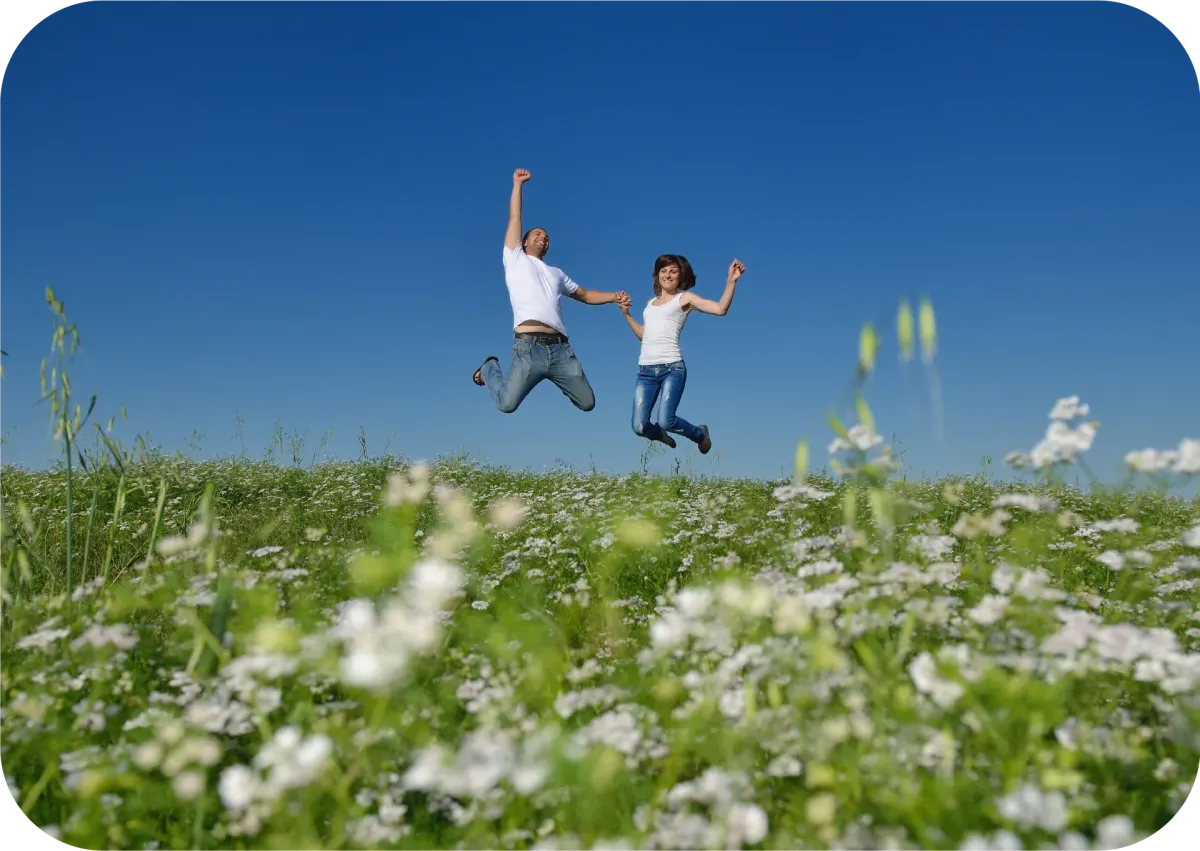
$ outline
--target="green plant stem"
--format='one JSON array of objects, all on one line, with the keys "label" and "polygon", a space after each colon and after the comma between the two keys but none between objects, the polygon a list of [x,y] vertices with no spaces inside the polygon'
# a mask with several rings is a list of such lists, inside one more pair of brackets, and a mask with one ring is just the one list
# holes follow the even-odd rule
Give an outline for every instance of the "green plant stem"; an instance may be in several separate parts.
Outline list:
[{"label": "green plant stem", "polygon": [[151,560],[161,523],[165,500],[166,492],[166,483],[165,478],[160,478],[160,482],[153,528],[150,537],[146,557],[147,564]]},{"label": "green plant stem", "polygon": [[64,429],[64,441],[66,457],[66,573],[68,599],[73,592],[72,534],[73,526],[73,518],[72,513],[73,499],[71,450],[71,439],[69,427]]},{"label": "green plant stem", "polygon": [[90,551],[90,543],[98,499],[100,484],[98,478],[93,490],[93,497],[89,511],[87,530],[85,537],[85,546],[83,552],[84,561],[83,566],[83,573],[81,577],[81,584],[86,583],[87,575],[88,558]]},{"label": "green plant stem", "polygon": [[125,473],[122,472],[119,479],[112,522],[110,526],[105,558],[102,571],[103,582],[107,583],[108,575],[112,557],[115,536],[124,504],[124,489]]}]

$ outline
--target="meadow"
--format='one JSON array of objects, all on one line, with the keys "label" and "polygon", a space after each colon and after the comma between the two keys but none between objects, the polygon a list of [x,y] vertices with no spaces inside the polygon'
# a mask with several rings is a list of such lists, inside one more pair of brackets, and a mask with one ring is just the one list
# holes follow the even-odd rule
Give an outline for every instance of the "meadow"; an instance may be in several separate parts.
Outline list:
[{"label": "meadow", "polygon": [[[812,473],[802,445],[794,475],[774,482],[674,475],[510,472],[451,457],[429,463],[393,456],[301,466],[239,458],[203,462],[154,452],[79,453],[80,419],[61,394],[53,406],[70,456],[49,472],[3,467],[2,743],[0,757],[10,792],[32,821],[67,843],[84,848],[1121,848],[1162,828],[1186,799],[1200,764],[1200,504],[1171,495],[1167,483],[1200,473],[1200,441],[1128,456],[1139,487],[1076,489],[1062,480],[1095,433],[1078,398],[1058,400],[1041,442],[1007,460],[1040,475],[906,482],[861,402],[852,429],[834,421],[828,463]],[[877,344],[864,336],[868,369]]]}]

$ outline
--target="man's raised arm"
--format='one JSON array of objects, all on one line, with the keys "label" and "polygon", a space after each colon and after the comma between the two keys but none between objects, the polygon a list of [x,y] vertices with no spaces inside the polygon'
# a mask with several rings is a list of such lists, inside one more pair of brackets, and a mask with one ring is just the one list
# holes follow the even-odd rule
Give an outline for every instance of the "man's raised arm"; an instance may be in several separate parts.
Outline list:
[{"label": "man's raised arm", "polygon": [[521,241],[522,222],[522,185],[529,180],[531,176],[529,171],[525,169],[516,169],[513,174],[513,187],[510,202],[510,211],[505,240],[505,246],[511,250],[515,250]]}]

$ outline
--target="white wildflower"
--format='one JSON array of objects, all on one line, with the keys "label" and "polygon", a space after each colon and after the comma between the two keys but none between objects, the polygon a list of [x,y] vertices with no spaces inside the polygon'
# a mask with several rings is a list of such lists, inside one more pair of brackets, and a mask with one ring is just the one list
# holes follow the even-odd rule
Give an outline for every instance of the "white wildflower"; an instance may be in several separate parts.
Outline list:
[{"label": "white wildflower", "polygon": [[1078,395],[1058,399],[1049,416],[1052,420],[1068,421],[1075,418],[1088,415],[1090,408],[1085,404],[1081,405]]},{"label": "white wildflower", "polygon": [[989,594],[982,598],[977,606],[965,613],[978,623],[984,626],[990,626],[999,621],[1005,614],[1009,601],[1006,596]]},{"label": "white wildflower", "polygon": [[289,725],[278,730],[272,740],[265,745],[254,758],[254,766],[270,770],[269,781],[271,786],[282,789],[300,788],[312,782],[324,766],[332,752],[332,742],[326,735],[318,734],[303,740],[298,728]]},{"label": "white wildflower", "polygon": [[1183,439],[1176,452],[1177,459],[1173,468],[1174,472],[1186,474],[1200,474],[1200,439]]},{"label": "white wildflower", "polygon": [[1110,520],[1104,520],[1096,521],[1080,530],[1081,533],[1085,529],[1097,532],[1115,532],[1127,534],[1134,534],[1139,531],[1141,524],[1131,518],[1125,518],[1123,517]]},{"label": "white wildflower", "polygon": [[961,538],[973,539],[981,535],[988,535],[994,537],[1000,537],[1004,535],[1005,531],[1004,523],[1011,519],[1011,514],[1002,509],[996,509],[988,516],[984,516],[966,513],[961,515],[952,530],[953,534]]},{"label": "white wildflower", "polygon": [[78,648],[88,646],[99,649],[107,646],[114,646],[121,650],[130,650],[139,642],[128,625],[122,624],[108,626],[96,625],[88,628],[85,632],[72,642],[72,648]]},{"label": "white wildflower", "polygon": [[177,797],[182,801],[191,801],[203,794],[205,783],[204,774],[198,771],[190,770],[181,773],[174,778],[172,785]]},{"label": "white wildflower", "polygon": [[[185,536],[168,536],[161,539],[156,543],[155,548],[164,559],[191,550],[197,550],[205,543],[208,537],[208,527],[206,522],[199,520],[191,524]],[[214,527],[214,532],[218,531]]]},{"label": "white wildflower", "polygon": [[43,650],[70,634],[70,630],[65,628],[47,628],[43,626],[36,631],[25,636],[16,643],[17,649],[36,649]]},{"label": "white wildflower", "polygon": [[857,424],[848,430],[848,440],[839,436],[829,445],[829,453],[833,455],[840,451],[855,449],[864,453],[882,442],[882,437],[875,433],[864,425]]},{"label": "white wildflower", "polygon": [[1030,784],[1026,784],[996,802],[997,809],[1002,817],[1022,828],[1038,828],[1055,834],[1066,826],[1068,815],[1065,795],[1061,792],[1056,790],[1045,792]]},{"label": "white wildflower", "polygon": [[503,532],[509,532],[515,530],[521,523],[527,515],[529,510],[520,500],[514,497],[510,497],[499,501],[490,507],[490,520],[492,524]]},{"label": "white wildflower", "polygon": [[260,782],[254,772],[244,765],[235,765],[227,768],[222,772],[218,787],[218,794],[225,807],[236,815],[246,810],[256,798]]},{"label": "white wildflower", "polygon": [[993,571],[990,578],[991,585],[1002,594],[1007,594],[1011,592],[1016,580],[1016,572],[1012,566],[1002,561]]},{"label": "white wildflower", "polygon": [[1096,432],[1095,426],[1090,423],[1084,423],[1075,428],[1070,427],[1064,422],[1056,420],[1049,426],[1043,439],[1034,448],[1030,454],[1030,462],[1038,469],[1071,462],[1076,455],[1091,448]]},{"label": "white wildflower", "polygon": [[1096,828],[1096,849],[1120,849],[1134,844],[1136,838],[1133,822],[1127,815],[1113,815],[1100,820]]},{"label": "white wildflower", "polygon": [[1005,493],[995,498],[992,503],[993,508],[1010,507],[1015,507],[1034,512],[1044,512],[1049,513],[1057,510],[1058,505],[1055,500],[1045,497],[1021,493]]},{"label": "white wildflower", "polygon": [[1170,468],[1175,461],[1175,453],[1168,451],[1162,451],[1150,448],[1133,451],[1126,454],[1124,459],[1126,464],[1133,469],[1145,473],[1158,473]]},{"label": "white wildflower", "polygon": [[944,558],[950,555],[956,543],[954,536],[917,534],[909,537],[908,541],[909,547],[922,555],[929,560],[935,560]]},{"label": "white wildflower", "polygon": [[784,754],[774,759],[767,767],[766,771],[769,776],[776,777],[793,777],[798,776],[802,773],[803,765],[799,759],[792,755]]},{"label": "white wildflower", "polygon": [[390,687],[407,673],[412,655],[430,652],[436,648],[442,633],[441,608],[459,594],[464,577],[462,571],[454,565],[435,559],[426,559],[413,566],[409,574],[404,595],[387,601],[382,611],[377,613],[373,604],[366,600],[352,600],[343,607],[340,618],[329,634],[345,643],[345,653],[341,665],[342,678],[348,684],[374,690]]},{"label": "white wildflower", "polygon": [[768,830],[768,820],[765,811],[759,806],[752,804],[735,803],[729,810],[726,819],[728,833],[726,839],[726,847],[740,847],[745,844],[757,844],[765,838]]},{"label": "white wildflower", "polygon": [[933,702],[942,708],[948,708],[963,694],[964,690],[959,684],[942,679],[938,676],[934,659],[928,652],[921,652],[909,666],[909,673],[918,691],[929,696]]},{"label": "white wildflower", "polygon": [[401,471],[393,471],[388,475],[386,491],[384,501],[388,507],[395,508],[408,503],[419,503],[424,500],[430,489],[429,474],[429,467],[423,463],[412,465],[407,472]]}]

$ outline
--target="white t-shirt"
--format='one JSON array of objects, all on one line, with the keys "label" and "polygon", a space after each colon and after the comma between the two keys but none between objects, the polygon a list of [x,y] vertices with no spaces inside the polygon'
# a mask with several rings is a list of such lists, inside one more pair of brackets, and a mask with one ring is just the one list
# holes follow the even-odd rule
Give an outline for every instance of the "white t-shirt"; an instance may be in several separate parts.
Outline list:
[{"label": "white t-shirt", "polygon": [[639,365],[657,365],[674,363],[683,359],[679,342],[681,331],[690,311],[684,311],[680,303],[681,292],[665,304],[656,306],[653,302],[657,299],[650,299],[643,313],[643,332],[641,349],[639,357]]},{"label": "white t-shirt", "polygon": [[557,329],[563,335],[567,334],[559,302],[560,296],[573,294],[580,287],[560,269],[546,264],[541,260],[526,254],[522,244],[511,250],[505,243],[503,255],[506,282],[513,311],[514,329],[524,321],[535,321]]}]

